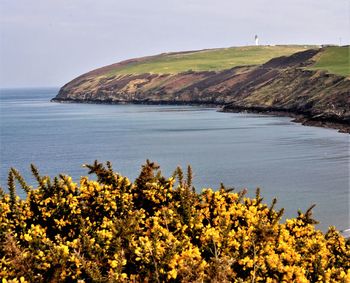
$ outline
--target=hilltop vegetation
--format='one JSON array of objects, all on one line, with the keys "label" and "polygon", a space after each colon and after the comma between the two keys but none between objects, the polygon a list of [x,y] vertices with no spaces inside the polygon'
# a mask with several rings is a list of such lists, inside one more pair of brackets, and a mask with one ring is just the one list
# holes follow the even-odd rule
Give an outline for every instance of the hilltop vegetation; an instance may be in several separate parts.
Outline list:
[{"label": "hilltop vegetation", "polygon": [[333,46],[335,47],[328,47],[315,58],[315,63],[309,68],[315,70],[324,70],[329,73],[341,75],[346,77],[350,77],[350,46],[339,47]]},{"label": "hilltop vegetation", "polygon": [[[350,282],[350,244],[333,227],[325,234],[315,228],[311,213],[312,207],[304,213],[299,211],[297,217],[281,223],[282,210],[274,210],[275,200],[269,205],[264,203],[258,189],[255,198],[245,198],[245,191],[235,192],[221,185],[219,190],[205,189],[197,194],[192,185],[192,173],[190,166],[186,177],[179,167],[169,179],[162,176],[157,165],[148,161],[133,184],[126,178],[113,171],[110,162],[106,166],[97,162],[87,166],[89,173],[97,175],[97,182],[83,176],[77,185],[70,177],[62,175],[51,181],[49,177],[41,176],[33,165],[32,170],[38,182],[38,188],[29,187],[15,169],[11,169],[8,180],[9,194],[0,192],[0,277],[7,282],[209,282]],[[19,199],[16,195],[16,180],[27,193],[26,199]]]},{"label": "hilltop vegetation", "polygon": [[232,68],[237,66],[260,65],[268,61],[273,58],[283,56],[288,56],[294,53],[312,48],[312,46],[286,45],[282,46],[251,46],[211,49],[191,52],[169,53],[162,54],[137,62],[132,63],[118,67],[108,73],[109,75],[122,74],[143,74],[147,73],[156,74],[175,74],[188,71],[190,70],[199,72],[202,71],[218,71]]}]

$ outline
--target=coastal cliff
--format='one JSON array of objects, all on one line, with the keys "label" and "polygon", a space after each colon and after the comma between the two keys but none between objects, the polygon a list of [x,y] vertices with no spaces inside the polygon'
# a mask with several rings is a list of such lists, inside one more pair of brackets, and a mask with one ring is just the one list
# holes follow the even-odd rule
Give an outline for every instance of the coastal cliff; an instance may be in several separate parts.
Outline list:
[{"label": "coastal cliff", "polygon": [[[212,61],[210,67],[199,67],[190,69],[186,66],[177,70],[164,71],[152,70],[154,66],[158,68],[166,66],[179,66],[178,62],[185,62],[200,55],[204,58],[203,51],[199,51],[165,54],[130,60],[108,66],[92,71],[73,80],[61,88],[58,94],[53,100],[59,102],[106,103],[151,103],[182,104],[203,104],[218,105],[222,107],[222,111],[245,111],[269,113],[296,117],[296,121],[311,125],[323,126],[336,128],[344,132],[350,132],[350,81],[343,69],[329,69],[316,66],[330,52],[344,52],[343,48],[348,51],[348,47],[342,47],[338,50],[333,47],[326,48],[297,48],[285,51],[286,55],[270,58],[275,54],[268,48],[269,55],[262,58],[268,52],[258,54],[258,50],[245,60],[240,61],[236,53],[236,61],[231,61],[232,67],[225,65],[225,69],[216,68],[224,63]],[[247,51],[242,50],[240,54],[252,51],[248,48]],[[207,52],[207,57],[213,56],[213,53]],[[262,60],[255,60],[254,55]],[[343,63],[341,60],[337,67]]]}]

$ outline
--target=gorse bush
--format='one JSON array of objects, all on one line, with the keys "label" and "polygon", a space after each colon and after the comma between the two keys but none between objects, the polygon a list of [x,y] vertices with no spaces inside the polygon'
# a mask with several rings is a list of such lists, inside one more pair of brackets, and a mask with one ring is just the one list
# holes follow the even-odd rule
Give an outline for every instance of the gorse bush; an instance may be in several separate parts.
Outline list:
[{"label": "gorse bush", "polygon": [[[325,235],[314,227],[315,222],[311,216],[311,209],[281,223],[282,211],[274,210],[275,200],[269,205],[264,204],[258,189],[255,198],[245,198],[245,191],[235,192],[221,185],[219,190],[204,189],[201,193],[196,193],[192,186],[192,170],[188,168],[187,177],[179,167],[171,178],[163,178],[156,163],[147,161],[134,183],[113,171],[111,164],[104,165],[97,162],[87,166],[89,173],[97,175],[97,181],[82,177],[79,184],[74,183],[70,177],[61,175],[53,180],[41,175],[33,165],[32,170],[38,182],[38,188],[29,187],[15,169],[10,170],[8,181],[8,194],[1,190],[0,203],[0,276],[3,282],[213,282],[350,282],[350,244],[332,227]],[[20,199],[16,194],[16,183],[26,191],[26,199]]]}]

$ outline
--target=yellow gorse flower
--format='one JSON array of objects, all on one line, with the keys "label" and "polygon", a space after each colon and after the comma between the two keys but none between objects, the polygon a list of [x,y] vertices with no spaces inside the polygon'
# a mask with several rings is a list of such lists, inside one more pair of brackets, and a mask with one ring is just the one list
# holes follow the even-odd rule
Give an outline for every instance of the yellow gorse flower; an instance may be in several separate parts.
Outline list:
[{"label": "yellow gorse flower", "polygon": [[185,180],[181,170],[176,170],[175,177],[165,178],[159,173],[157,165],[148,161],[142,168],[141,173],[134,183],[112,170],[110,164],[106,166],[97,162],[87,166],[91,172],[97,174],[97,182],[84,176],[77,185],[68,175],[52,181],[46,177],[42,177],[37,188],[26,189],[27,197],[22,200],[12,194],[0,193],[0,254],[0,276],[2,283],[13,282],[48,282],[52,281],[83,282],[97,281],[124,282],[253,282],[350,282],[350,243],[332,227],[325,234],[316,229],[309,210],[281,223],[281,212],[262,202],[258,191],[256,198],[245,198],[243,192],[231,192],[223,187],[219,190],[205,189],[200,193],[194,192],[190,180]]}]

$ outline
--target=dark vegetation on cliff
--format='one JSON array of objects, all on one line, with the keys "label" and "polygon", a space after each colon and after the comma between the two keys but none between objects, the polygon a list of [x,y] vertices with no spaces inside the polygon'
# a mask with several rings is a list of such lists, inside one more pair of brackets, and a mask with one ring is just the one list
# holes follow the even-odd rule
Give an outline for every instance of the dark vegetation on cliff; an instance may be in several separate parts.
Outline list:
[{"label": "dark vegetation on cliff", "polygon": [[[113,170],[111,164],[104,165],[96,161],[93,165],[86,165],[90,174],[94,174],[98,181],[91,180],[86,176],[82,177],[79,184],[73,182],[69,176],[61,175],[53,179],[40,175],[37,169],[32,165],[33,173],[38,182],[36,189],[27,185],[17,170],[11,169],[8,178],[8,194],[0,189],[0,277],[3,283],[28,282],[216,282],[350,282],[350,243],[332,226],[325,234],[315,228],[310,207],[305,213],[299,211],[297,217],[281,222],[282,210],[275,210],[276,199],[265,205],[258,189],[255,198],[245,198],[246,191],[235,191],[222,185],[218,190],[204,189],[198,194],[192,185],[192,171],[189,166],[186,176],[179,167],[170,178],[164,177],[155,163],[147,161],[138,177],[133,183]],[[16,182],[26,191],[26,199],[21,199],[16,196]]]},{"label": "dark vegetation on cliff", "polygon": [[344,131],[350,131],[350,92],[349,47],[330,47],[318,48],[310,46],[262,46],[260,47],[244,47],[174,53],[170,53],[130,60],[101,68],[80,76],[62,87],[54,101],[90,102],[95,103],[165,103],[188,104],[212,104],[222,106],[224,111],[246,111],[279,113],[296,116],[299,121],[311,124],[336,127]]}]

